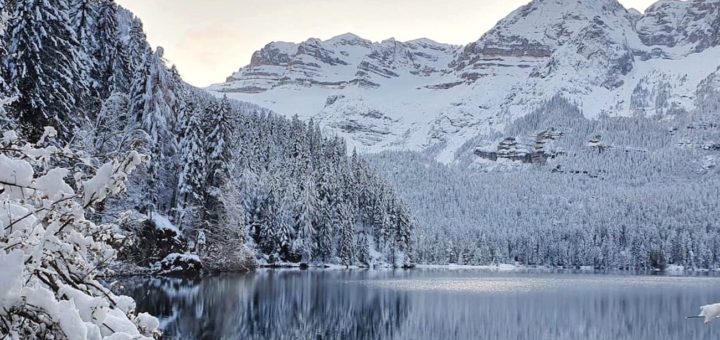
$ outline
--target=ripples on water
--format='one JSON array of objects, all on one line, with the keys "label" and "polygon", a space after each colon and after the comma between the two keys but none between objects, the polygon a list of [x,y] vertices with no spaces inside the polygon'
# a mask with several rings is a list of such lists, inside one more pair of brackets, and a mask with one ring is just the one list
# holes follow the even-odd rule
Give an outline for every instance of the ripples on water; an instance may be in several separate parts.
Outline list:
[{"label": "ripples on water", "polygon": [[701,305],[720,301],[720,279],[711,277],[684,277],[495,273],[471,271],[299,271],[264,271],[242,275],[223,275],[195,281],[184,279],[135,279],[125,282],[125,293],[138,299],[138,309],[159,316],[167,338],[176,339],[501,339],[720,339],[720,323],[705,327],[700,320],[686,320],[685,316],[696,315]]}]

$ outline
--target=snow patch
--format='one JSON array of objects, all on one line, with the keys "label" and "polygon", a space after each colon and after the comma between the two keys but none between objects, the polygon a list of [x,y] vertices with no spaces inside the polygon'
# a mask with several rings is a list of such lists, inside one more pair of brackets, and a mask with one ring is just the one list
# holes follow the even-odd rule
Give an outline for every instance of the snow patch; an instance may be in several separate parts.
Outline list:
[{"label": "snow patch", "polygon": [[153,213],[151,219],[156,228],[160,230],[168,230],[173,232],[177,235],[180,235],[180,231],[178,227],[171,222],[168,217],[157,213]]}]

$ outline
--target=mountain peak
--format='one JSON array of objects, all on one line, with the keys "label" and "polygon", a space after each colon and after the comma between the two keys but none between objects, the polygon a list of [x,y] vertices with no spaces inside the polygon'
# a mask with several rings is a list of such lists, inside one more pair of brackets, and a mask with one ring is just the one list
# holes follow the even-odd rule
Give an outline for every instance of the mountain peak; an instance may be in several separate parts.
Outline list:
[{"label": "mountain peak", "polygon": [[468,139],[477,134],[492,135],[511,122],[556,95],[581,104],[587,118],[608,114],[626,116],[638,114],[662,116],[674,112],[692,112],[698,84],[716,69],[720,54],[720,39],[720,0],[661,0],[644,14],[627,9],[616,0],[534,0],[510,14],[477,41],[464,47],[438,43],[424,38],[404,42],[392,39],[374,43],[349,32],[324,41],[312,39],[300,44],[273,43],[256,53],[253,63],[231,76],[226,83],[214,86],[211,90],[289,114],[297,113],[301,118],[314,118],[324,126],[351,139],[351,144],[367,151],[398,147],[421,150],[443,144],[437,158],[449,161]]},{"label": "mountain peak", "polygon": [[358,42],[367,43],[371,43],[370,41],[350,32],[339,35],[335,36],[327,40],[326,42],[331,43],[354,43]]},{"label": "mountain peak", "polygon": [[573,35],[579,32],[585,27],[598,19],[606,23],[610,27],[632,29],[632,15],[616,0],[534,0],[512,12],[476,42],[468,46],[465,51],[466,59],[473,59],[476,54],[486,55],[545,58],[550,56],[557,48],[571,39]]}]

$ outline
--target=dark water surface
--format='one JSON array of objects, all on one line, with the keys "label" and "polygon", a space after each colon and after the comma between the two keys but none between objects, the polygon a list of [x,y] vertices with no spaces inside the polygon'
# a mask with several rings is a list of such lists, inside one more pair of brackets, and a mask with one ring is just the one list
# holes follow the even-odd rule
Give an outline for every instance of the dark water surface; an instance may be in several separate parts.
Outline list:
[{"label": "dark water surface", "polygon": [[126,281],[124,293],[137,299],[139,310],[158,316],[167,338],[174,339],[509,339],[649,339],[720,339],[720,322],[706,326],[699,320],[684,317],[698,314],[699,306],[720,301],[720,278],[578,274],[500,273],[452,270],[374,271],[330,271],[268,270],[249,274],[223,275],[198,280],[149,278]]}]

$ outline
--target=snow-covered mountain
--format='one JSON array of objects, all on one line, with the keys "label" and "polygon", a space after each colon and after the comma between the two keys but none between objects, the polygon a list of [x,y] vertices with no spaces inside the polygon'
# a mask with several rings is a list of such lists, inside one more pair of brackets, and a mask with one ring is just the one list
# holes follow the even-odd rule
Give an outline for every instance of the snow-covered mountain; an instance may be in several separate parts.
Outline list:
[{"label": "snow-covered mountain", "polygon": [[615,0],[534,0],[509,15],[478,40],[463,47],[438,43],[427,39],[403,42],[390,39],[377,43],[348,33],[325,41],[310,39],[300,44],[273,42],[254,54],[251,63],[228,78],[224,83],[211,86],[210,91],[270,108],[280,113],[318,121],[323,127],[348,139],[350,146],[366,152],[396,149],[436,151],[438,161],[449,162],[455,160],[457,151],[470,140],[495,140],[514,121],[532,112],[550,99],[560,95],[577,104],[587,118],[606,116],[642,116],[668,118],[693,111],[707,93],[720,62],[720,0],[661,0],[643,13],[625,8]]}]

